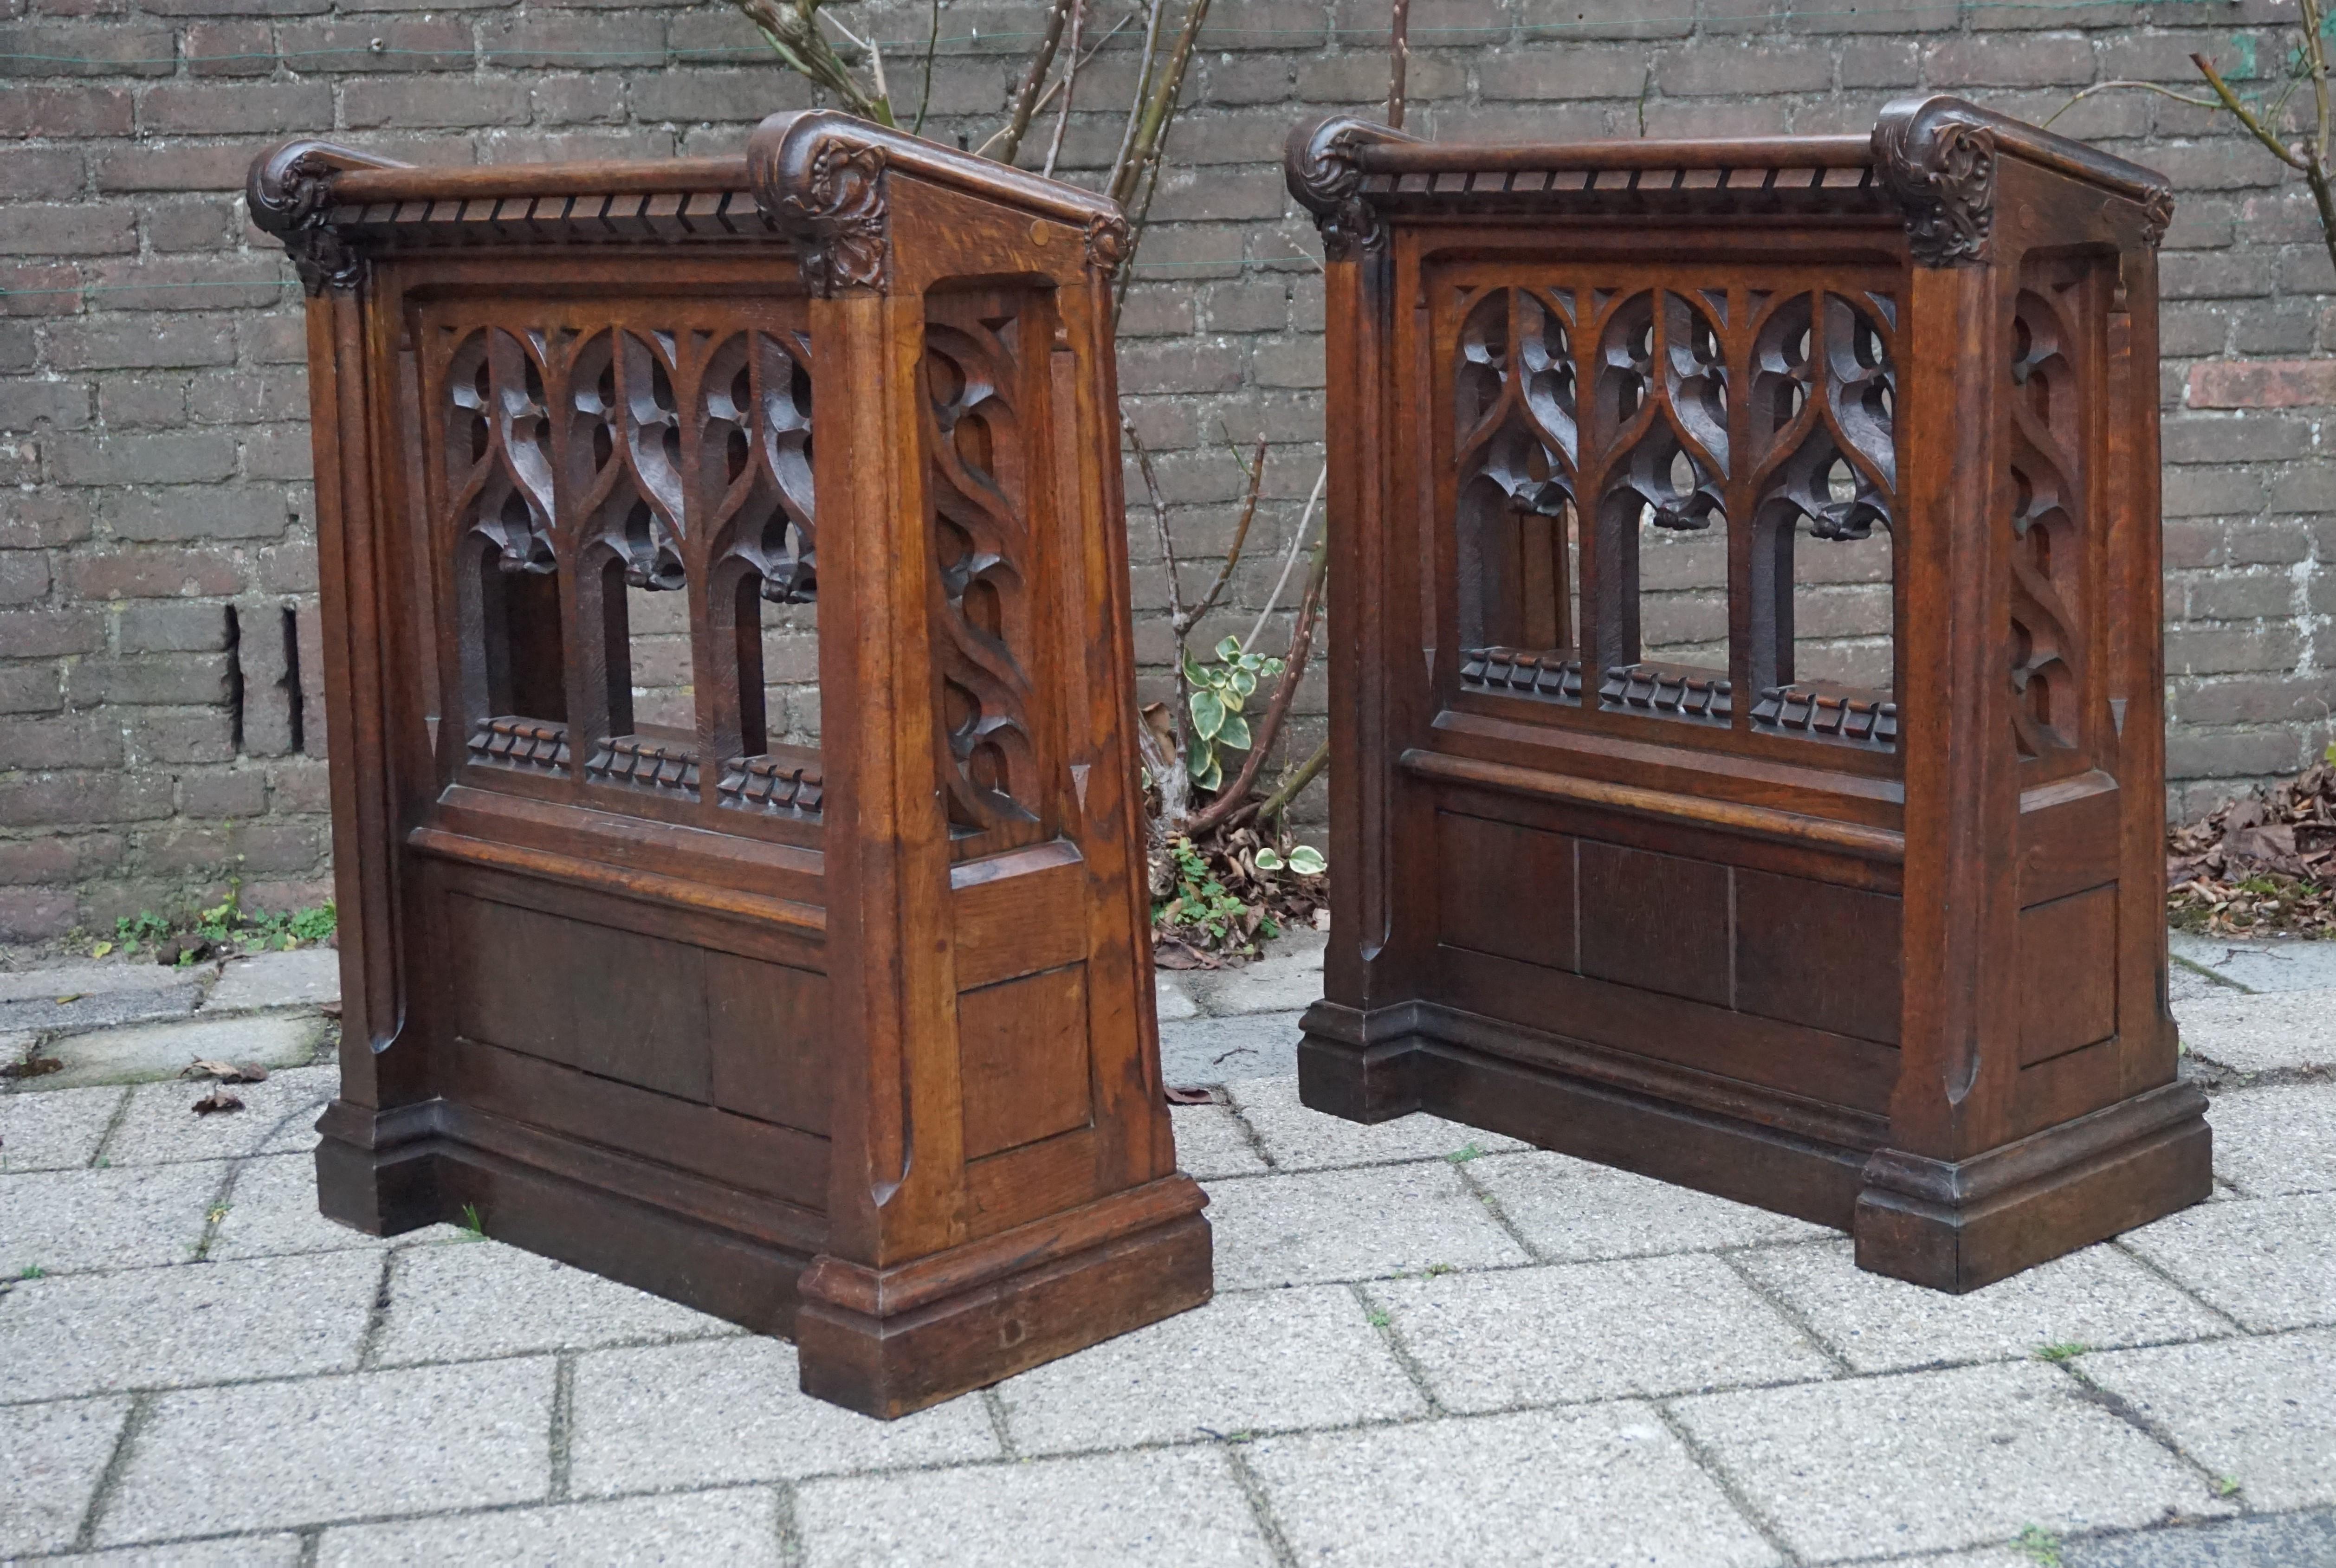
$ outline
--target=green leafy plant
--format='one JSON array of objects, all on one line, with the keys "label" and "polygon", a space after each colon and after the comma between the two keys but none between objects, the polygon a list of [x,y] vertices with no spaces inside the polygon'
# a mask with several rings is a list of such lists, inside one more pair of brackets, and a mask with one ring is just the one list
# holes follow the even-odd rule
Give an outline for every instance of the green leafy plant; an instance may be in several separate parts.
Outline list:
[{"label": "green leafy plant", "polygon": [[26,1264],[20,1270],[19,1279],[26,1281],[37,1280],[44,1277],[44,1271],[39,1264]]},{"label": "green leafy plant", "polygon": [[2233,1496],[2243,1490],[2243,1484],[2234,1475],[2225,1475],[2218,1476],[2214,1484],[2214,1490],[2217,1496],[2225,1497]]},{"label": "green leafy plant", "polygon": [[1232,933],[1236,923],[1249,911],[1249,906],[1230,893],[1189,838],[1170,840],[1167,855],[1173,880],[1173,890],[1166,900],[1153,906],[1153,924],[1163,928],[1189,928],[1205,937],[1212,946],[1221,944]]},{"label": "green leafy plant", "polygon": [[2036,1359],[2057,1364],[2068,1361],[2090,1350],[2090,1346],[2078,1342],[2054,1342],[2040,1346],[2034,1353]]},{"label": "green leafy plant", "polygon": [[1213,662],[1203,664],[1186,651],[1183,657],[1185,677],[1190,686],[1187,704],[1192,724],[1186,754],[1186,766],[1194,788],[1214,792],[1223,787],[1222,754],[1227,750],[1247,753],[1256,745],[1245,709],[1261,682],[1280,676],[1287,667],[1282,658],[1245,652],[1239,638],[1227,636],[1213,649]]},{"label": "green leafy plant", "polygon": [[482,1215],[476,1204],[465,1203],[462,1207],[462,1222],[461,1228],[465,1233],[468,1239],[475,1241],[486,1239]]},{"label": "green leafy plant", "polygon": [[1310,846],[1299,844],[1286,858],[1270,846],[1260,848],[1255,853],[1255,862],[1260,870],[1273,871],[1287,869],[1301,876],[1321,875],[1327,869],[1327,861],[1323,854]]},{"label": "green leafy plant", "polygon": [[2042,1568],[2060,1568],[2063,1563],[2061,1537],[2038,1525],[2030,1525],[2023,1529],[2014,1544],[2015,1548]]},{"label": "green leafy plant", "polygon": [[1485,1152],[1480,1145],[1473,1142],[1445,1156],[1447,1162],[1456,1165],[1470,1163],[1483,1156]]},{"label": "green leafy plant", "polygon": [[172,921],[148,910],[133,917],[127,916],[117,919],[115,941],[126,955],[133,955],[139,951],[141,945],[158,943],[171,933]]}]

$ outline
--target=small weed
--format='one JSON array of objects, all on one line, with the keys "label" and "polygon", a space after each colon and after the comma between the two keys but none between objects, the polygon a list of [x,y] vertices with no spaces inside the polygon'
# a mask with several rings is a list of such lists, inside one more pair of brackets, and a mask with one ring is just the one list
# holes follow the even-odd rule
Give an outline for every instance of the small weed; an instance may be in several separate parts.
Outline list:
[{"label": "small weed", "polygon": [[1428,1265],[1425,1271],[1426,1276],[1431,1278],[1456,1271],[1456,1266],[1445,1262],[1438,1262]]},{"label": "small weed", "polygon": [[39,1264],[25,1264],[21,1270],[19,1279],[28,1281],[44,1278],[44,1271]]},{"label": "small weed", "polygon": [[2062,1537],[2039,1526],[2031,1525],[2023,1529],[2014,1544],[2015,1548],[2042,1568],[2062,1568]]},{"label": "small weed", "polygon": [[1375,1309],[1368,1313],[1368,1320],[1374,1328],[1384,1329],[1389,1326],[1392,1320],[1385,1310]]},{"label": "small weed", "polygon": [[466,1203],[462,1206],[462,1228],[471,1240],[484,1240],[486,1235],[479,1208],[473,1203]]},{"label": "small weed", "polygon": [[1482,1157],[1485,1152],[1480,1145],[1473,1142],[1445,1156],[1448,1162],[1455,1165],[1466,1164]]},{"label": "small weed", "polygon": [[2214,1485],[2216,1496],[2230,1497],[2239,1493],[2243,1488],[2243,1485],[2236,1476],[2227,1475],[2217,1477]]},{"label": "small weed", "polygon": [[215,1226],[222,1222],[230,1211],[230,1205],[222,1203],[212,1206],[207,1213],[207,1220],[209,1223]]},{"label": "small weed", "polygon": [[2079,1342],[2055,1342],[2039,1346],[2034,1352],[2035,1359],[2056,1364],[2064,1363],[2089,1351],[2092,1347]]}]

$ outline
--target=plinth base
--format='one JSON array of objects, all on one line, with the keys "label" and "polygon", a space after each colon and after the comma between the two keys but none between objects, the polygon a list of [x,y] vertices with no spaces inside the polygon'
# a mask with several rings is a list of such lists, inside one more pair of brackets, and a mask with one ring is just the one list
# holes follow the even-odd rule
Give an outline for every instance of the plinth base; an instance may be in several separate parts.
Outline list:
[{"label": "plinth base", "polygon": [[323,1214],[371,1235],[393,1235],[438,1222],[479,1222],[493,1238],[799,1345],[800,1386],[813,1396],[879,1417],[894,1418],[1201,1304],[1212,1296],[1212,1235],[1200,1187],[1180,1174],[969,1244],[879,1271],[822,1253],[813,1227],[767,1223],[773,1205],[751,1195],[439,1099],[376,1114],[336,1099],[318,1124],[317,1183]]},{"label": "plinth base", "polygon": [[1561,1152],[1853,1233],[1858,1266],[1946,1291],[1965,1292],[2204,1200],[2211,1186],[2211,1133],[2203,1117],[2206,1097],[2192,1084],[2170,1083],[1953,1165],[1889,1150],[1885,1119],[1802,1101],[1421,1001],[1365,1012],[1323,1001],[1304,1015],[1299,1055],[1300,1101],[1311,1108],[1367,1124],[1422,1111]]}]

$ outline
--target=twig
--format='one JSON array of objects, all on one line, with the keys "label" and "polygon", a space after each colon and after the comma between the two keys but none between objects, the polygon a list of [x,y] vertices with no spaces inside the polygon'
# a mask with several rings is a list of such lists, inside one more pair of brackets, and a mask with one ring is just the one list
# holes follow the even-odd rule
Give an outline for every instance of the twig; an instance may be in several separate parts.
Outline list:
[{"label": "twig", "polygon": [[1257,439],[1254,459],[1249,466],[1249,482],[1243,507],[1226,559],[1217,577],[1202,601],[1182,620],[1172,625],[1181,649],[1183,637],[1210,612],[1229,583],[1238,565],[1259,504],[1267,449],[1267,439],[1262,433]]},{"label": "twig", "polygon": [[1636,102],[1637,135],[1643,140],[1647,134],[1647,103],[1652,89],[1654,75],[1654,67],[1651,62],[1646,67],[1640,91]]},{"label": "twig", "polygon": [[[1172,628],[1185,620],[1172,539],[1152,457],[1130,417],[1123,414],[1123,433],[1137,457],[1140,474],[1144,484],[1163,558]],[[1180,755],[1187,754],[1184,737],[1185,706],[1189,692],[1180,636],[1173,669],[1176,693],[1173,716]]]},{"label": "twig", "polygon": [[869,54],[875,100],[886,108],[886,122],[890,124],[890,96],[881,54],[872,28],[865,40],[854,34],[831,12],[822,10],[815,14],[825,18],[848,42]]},{"label": "twig", "polygon": [[2156,83],[2136,80],[2118,79],[2096,83],[2075,93],[2040,124],[2047,128],[2075,105],[2097,93],[2117,89],[2127,89],[2146,91],[2189,105],[2212,109],[2222,106],[2215,99],[2195,97],[2181,93]]},{"label": "twig", "polygon": [[1320,502],[1327,484],[1328,470],[1327,463],[1318,472],[1318,476],[1287,550],[1281,569],[1273,589],[1250,633],[1243,640],[1243,651],[1251,650],[1262,634],[1299,555],[1314,513]]},{"label": "twig", "polygon": [[1324,768],[1329,757],[1329,743],[1325,739],[1276,789],[1256,810],[1256,818],[1261,822],[1285,814],[1297,796]]},{"label": "twig", "polygon": [[2282,143],[2274,131],[2252,112],[2203,53],[2191,56],[2222,102],[2252,135],[2284,164],[2302,173],[2315,202],[2331,266],[2336,268],[2336,192],[2332,192],[2326,160],[2331,131],[2325,50],[2320,36],[2321,15],[2318,0],[2299,0],[2305,26],[2305,57],[2314,81],[2317,132],[2302,153]]},{"label": "twig", "polygon": [[923,80],[919,106],[911,134],[920,134],[930,104],[934,61],[937,52],[939,17],[941,0],[931,0],[928,48],[923,62]]},{"label": "twig", "polygon": [[1062,79],[1062,98],[1051,142],[1042,170],[1042,174],[1050,179],[1054,175],[1066,137],[1069,114],[1072,109],[1077,75],[1082,60],[1080,53],[1080,37],[1086,6],[1085,0],[1074,0],[1069,29],[1068,62]]},{"label": "twig", "polygon": [[1390,42],[1390,86],[1386,122],[1391,128],[1401,129],[1405,124],[1408,54],[1408,28],[1410,0],[1393,0]]},{"label": "twig", "polygon": [[981,147],[980,154],[1011,165],[1017,156],[1023,138],[1037,109],[1040,90],[1051,68],[1069,14],[1079,0],[1055,0],[1027,72],[1014,98],[1007,125]]},{"label": "twig", "polygon": [[1328,554],[1324,544],[1317,544],[1281,677],[1266,712],[1252,735],[1252,743],[1234,780],[1222,790],[1211,805],[1190,819],[1187,832],[1194,836],[1214,829],[1234,815],[1253,788],[1255,780],[1274,746],[1307,667],[1327,576]]},{"label": "twig", "polygon": [[1166,0],[1149,0],[1142,66],[1137,83],[1131,96],[1130,108],[1121,143],[1113,160],[1110,188],[1116,189],[1119,183],[1121,171],[1131,157],[1143,110],[1146,102],[1155,66],[1160,28]]},{"label": "twig", "polygon": [[[1152,166],[1155,176],[1159,153],[1169,121],[1173,118],[1181,85],[1210,7],[1210,0],[1192,0],[1165,67],[1155,80],[1140,124],[1135,143],[1135,162]],[[1134,192],[1134,163],[1116,170],[1109,196],[1125,209]]]}]

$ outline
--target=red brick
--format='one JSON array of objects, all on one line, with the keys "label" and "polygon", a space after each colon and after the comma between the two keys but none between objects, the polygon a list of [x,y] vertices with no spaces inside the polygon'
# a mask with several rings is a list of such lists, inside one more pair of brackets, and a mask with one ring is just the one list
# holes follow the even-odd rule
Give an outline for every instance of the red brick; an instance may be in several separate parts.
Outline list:
[{"label": "red brick", "polygon": [[2336,358],[2274,361],[2213,361],[2191,367],[2185,398],[2191,407],[2226,409],[2322,406],[2336,404]]},{"label": "red brick", "polygon": [[0,207],[0,254],[31,256],[84,256],[133,251],[136,248],[135,212],[130,206],[82,205]]},{"label": "red brick", "polygon": [[228,596],[242,587],[242,571],[234,560],[214,552],[189,550],[124,550],[118,552],[76,558],[69,568],[68,581],[73,595],[84,600],[121,598],[163,598],[183,596]]},{"label": "red brick", "polygon": [[126,89],[91,87],[30,87],[12,85],[0,93],[0,133],[26,137],[122,136],[132,133],[135,122],[133,96]]}]

